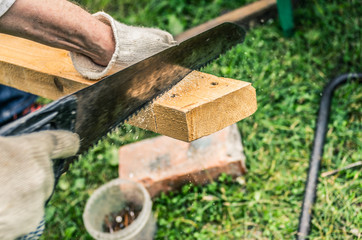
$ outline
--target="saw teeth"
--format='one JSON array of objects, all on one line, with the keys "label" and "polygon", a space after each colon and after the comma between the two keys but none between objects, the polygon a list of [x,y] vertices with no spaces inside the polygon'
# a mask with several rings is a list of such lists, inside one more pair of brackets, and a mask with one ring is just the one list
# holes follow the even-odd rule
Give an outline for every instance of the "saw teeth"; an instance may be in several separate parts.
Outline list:
[{"label": "saw teeth", "polygon": [[[161,93],[159,94],[155,97],[145,104],[143,105],[133,113],[119,123],[109,129],[109,131],[103,136],[86,151],[87,152],[89,152],[90,148],[93,148],[100,144],[100,142],[105,140],[111,134],[118,130],[121,125],[123,125],[133,117],[138,115],[141,110],[145,109],[148,106],[152,104],[161,97],[178,83],[178,82],[171,85]],[[211,60],[205,63],[194,69],[192,70],[200,70],[200,69],[205,67],[217,59],[226,54],[227,53],[222,53],[224,54],[219,54],[218,56]],[[233,47],[229,49],[228,52],[232,50],[235,47]],[[81,154],[85,154],[85,152]],[[192,69],[190,72],[191,73]]]},{"label": "saw teeth", "polygon": [[[133,113],[128,116],[127,118],[120,122],[117,126],[112,128],[112,131],[117,128],[121,125],[125,124],[125,123],[135,116],[137,116],[141,110],[145,109],[147,107],[152,104],[160,98],[167,92],[173,88],[178,82],[171,85],[161,93],[152,99],[147,103],[143,105]],[[199,66],[198,68],[194,69],[195,70],[199,70],[205,67],[215,60],[220,58],[221,56],[225,55],[225,53],[223,54],[219,54],[218,56],[211,60]],[[232,47],[232,48],[227,51],[231,51],[234,47]],[[190,73],[193,71],[192,69]]]}]

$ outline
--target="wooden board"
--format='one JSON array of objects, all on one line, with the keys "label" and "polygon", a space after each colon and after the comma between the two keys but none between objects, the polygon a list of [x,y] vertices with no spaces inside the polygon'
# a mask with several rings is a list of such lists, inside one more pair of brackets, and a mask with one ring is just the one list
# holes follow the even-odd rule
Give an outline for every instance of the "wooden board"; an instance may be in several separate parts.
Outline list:
[{"label": "wooden board", "polygon": [[205,31],[218,25],[225,22],[231,22],[239,24],[244,26],[249,24],[249,22],[256,19],[261,17],[267,13],[267,12],[276,11],[277,6],[276,5],[277,0],[260,0],[237,9],[220,16],[205,23],[190,29],[182,33],[175,37],[177,41],[181,42],[200,33]]},{"label": "wooden board", "polygon": [[[185,141],[191,141],[210,134],[236,122],[254,113],[257,107],[255,90],[249,83],[236,80],[217,77],[212,75],[194,71],[168,92],[148,106],[127,122],[132,125]],[[54,100],[95,83],[84,78],[74,69],[67,51],[49,47],[27,40],[7,35],[0,34],[0,83],[9,86],[47,98]]]},{"label": "wooden board", "polygon": [[193,71],[180,82],[165,94],[128,121],[129,124],[146,129],[177,139],[189,142],[208,135],[220,130],[251,115],[256,111],[257,107],[256,95],[255,90],[250,83],[226,78],[217,77],[209,74]]},{"label": "wooden board", "polygon": [[49,47],[27,40],[3,34],[0,34],[0,83],[9,86],[28,92],[47,98],[54,100],[79,90],[94,83],[94,81],[90,81],[85,79],[74,69],[67,51]]}]

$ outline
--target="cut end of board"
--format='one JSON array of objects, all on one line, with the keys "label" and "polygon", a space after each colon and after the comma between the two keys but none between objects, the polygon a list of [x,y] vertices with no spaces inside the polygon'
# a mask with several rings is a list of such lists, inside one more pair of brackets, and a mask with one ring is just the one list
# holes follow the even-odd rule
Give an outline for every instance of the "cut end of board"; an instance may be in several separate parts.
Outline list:
[{"label": "cut end of board", "polygon": [[255,89],[247,82],[226,78],[217,77],[209,74],[193,71],[180,82],[156,101],[145,108],[138,114],[127,121],[127,123],[138,127],[159,133],[180,140],[189,142],[205,136],[209,135],[222,129],[253,114],[257,110],[257,105]]}]

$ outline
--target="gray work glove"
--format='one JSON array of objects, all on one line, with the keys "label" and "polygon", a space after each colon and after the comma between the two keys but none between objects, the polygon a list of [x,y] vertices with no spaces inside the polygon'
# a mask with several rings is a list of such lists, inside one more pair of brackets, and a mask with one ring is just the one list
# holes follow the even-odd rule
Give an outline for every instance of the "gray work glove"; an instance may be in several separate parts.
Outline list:
[{"label": "gray work glove", "polygon": [[107,67],[100,66],[96,64],[89,58],[81,54],[72,52],[70,53],[73,64],[77,71],[86,78],[93,79],[98,79],[103,77],[110,73],[120,70],[157,53],[176,44],[176,42],[170,33],[154,28],[136,27],[123,24],[115,20],[109,15],[103,12],[99,12],[93,15],[101,21],[111,26],[115,40],[115,51]]},{"label": "gray work glove", "polygon": [[19,136],[7,137],[0,137],[0,239],[5,240],[12,239],[28,233],[36,229],[44,215],[44,206],[45,202],[51,195],[54,185],[54,177],[51,159],[71,157],[77,153],[79,146],[79,139],[78,135],[70,132],[60,131],[46,131]]}]

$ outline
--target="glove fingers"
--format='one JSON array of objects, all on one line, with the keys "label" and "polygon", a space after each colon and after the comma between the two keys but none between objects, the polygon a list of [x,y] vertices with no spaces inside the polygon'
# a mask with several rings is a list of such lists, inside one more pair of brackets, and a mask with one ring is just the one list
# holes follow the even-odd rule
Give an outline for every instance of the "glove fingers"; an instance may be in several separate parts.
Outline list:
[{"label": "glove fingers", "polygon": [[79,148],[79,144],[80,144],[78,135],[74,133],[66,131],[61,131],[58,130],[54,131],[47,131],[40,133],[38,133],[49,139],[49,155],[51,159],[64,158],[72,156],[76,154]]},{"label": "glove fingers", "polygon": [[106,68],[95,63],[88,57],[82,54],[74,52],[70,52],[70,55],[73,65],[78,72],[83,76],[89,79],[93,80],[98,79],[104,76],[107,71]]},{"label": "glove fingers", "polygon": [[[51,159],[64,158],[72,156],[76,154],[79,148],[80,143],[79,136],[76,134],[68,131],[60,130],[55,130],[53,131],[45,131],[28,134],[20,136],[13,136],[5,138],[7,143],[18,143],[19,151],[23,151],[25,148],[25,151],[32,156],[47,156]],[[24,149],[20,149],[23,147]]]},{"label": "glove fingers", "polygon": [[159,29],[151,28],[129,26],[116,21],[109,15],[103,12],[99,12],[93,15],[102,22],[111,26],[116,44],[113,56],[107,67],[98,66],[89,58],[73,52],[70,53],[73,64],[77,71],[82,75],[90,79],[99,79],[110,73],[113,73],[120,70],[157,53],[176,44],[176,42],[170,33]]},{"label": "glove fingers", "polygon": [[79,140],[76,134],[64,131],[46,131],[21,136],[5,137],[0,137],[0,223],[0,239],[13,239],[17,236],[23,235],[35,229],[44,214],[44,203],[49,197],[52,191],[54,184],[54,179],[51,158],[67,157],[76,153],[79,146]]},{"label": "glove fingers", "polygon": [[17,236],[23,235],[35,229],[44,214],[44,203],[49,197],[52,191],[54,184],[54,179],[51,158],[66,158],[77,153],[79,146],[79,139],[77,135],[73,133],[65,131],[45,131],[21,136],[5,137],[0,137],[0,222],[0,239],[13,239]]},{"label": "glove fingers", "polygon": [[165,31],[159,29],[153,28],[143,28],[139,27],[138,29],[142,30],[143,29],[147,29],[148,33],[153,34],[154,39],[159,39],[162,45],[163,42],[165,44],[163,45],[170,47],[170,45],[172,45],[176,44],[176,42],[171,34]]}]

